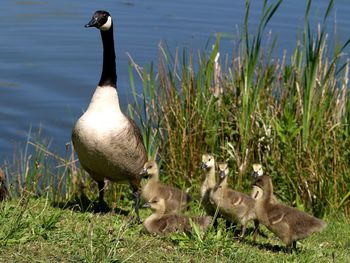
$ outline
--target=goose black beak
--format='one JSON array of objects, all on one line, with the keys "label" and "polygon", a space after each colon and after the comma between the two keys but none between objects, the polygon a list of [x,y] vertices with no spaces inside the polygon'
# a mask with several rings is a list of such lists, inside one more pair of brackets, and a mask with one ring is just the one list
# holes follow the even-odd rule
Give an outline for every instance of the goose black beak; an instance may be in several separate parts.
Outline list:
[{"label": "goose black beak", "polygon": [[85,25],[85,28],[92,27],[98,27],[98,19],[94,18],[92,18],[89,23]]}]

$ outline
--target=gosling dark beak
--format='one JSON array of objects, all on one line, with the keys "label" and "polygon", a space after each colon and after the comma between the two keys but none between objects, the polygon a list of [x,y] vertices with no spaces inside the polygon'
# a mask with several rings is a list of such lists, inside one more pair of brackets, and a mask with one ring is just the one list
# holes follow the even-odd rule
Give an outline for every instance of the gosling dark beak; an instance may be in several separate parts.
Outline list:
[{"label": "gosling dark beak", "polygon": [[254,180],[255,181],[258,177],[258,173],[254,171],[253,171],[251,175]]},{"label": "gosling dark beak", "polygon": [[200,163],[200,168],[203,169],[204,169],[208,168],[207,164],[203,162]]},{"label": "gosling dark beak", "polygon": [[147,169],[145,168],[143,168],[139,174],[143,177],[142,178],[147,179],[151,176],[147,173]]},{"label": "gosling dark beak", "polygon": [[91,27],[98,27],[98,20],[94,18],[92,18],[89,23],[85,25],[86,28]]},{"label": "gosling dark beak", "polygon": [[225,177],[226,176],[224,171],[220,171],[219,174],[220,179],[224,179]]},{"label": "gosling dark beak", "polygon": [[149,204],[148,202],[144,204],[143,203],[142,208],[151,208],[150,202]]}]

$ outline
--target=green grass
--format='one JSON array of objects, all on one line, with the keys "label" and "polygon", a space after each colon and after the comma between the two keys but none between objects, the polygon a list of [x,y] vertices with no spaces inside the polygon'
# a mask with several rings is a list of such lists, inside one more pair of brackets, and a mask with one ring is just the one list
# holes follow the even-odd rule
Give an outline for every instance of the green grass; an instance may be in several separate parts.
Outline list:
[{"label": "green grass", "polygon": [[[325,230],[299,243],[299,252],[289,256],[278,250],[283,244],[265,229],[268,238],[259,237],[255,245],[249,235],[244,242],[239,243],[231,231],[227,231],[221,226],[217,232],[211,229],[203,235],[195,233],[191,235],[175,234],[165,237],[155,237],[143,234],[141,225],[131,225],[129,216],[74,211],[66,208],[78,204],[86,208],[97,195],[97,185],[78,165],[78,161],[70,144],[66,145],[66,154],[62,157],[51,152],[49,141],[30,131],[24,148],[12,162],[6,161],[2,165],[13,200],[0,203],[0,262],[219,262],[349,262],[350,237],[350,194],[349,190],[350,178],[350,109],[349,60],[343,52],[350,42],[332,43],[326,35],[326,23],[335,2],[330,1],[319,28],[310,28],[309,20],[312,4],[310,0],[306,3],[305,24],[301,39],[296,39],[295,49],[290,56],[286,55],[280,60],[273,59],[274,49],[278,42],[277,36],[265,42],[265,28],[282,3],[264,1],[260,23],[255,33],[249,27],[250,1],[246,1],[246,11],[243,30],[237,45],[233,46],[234,56],[227,64],[221,64],[220,35],[216,38],[212,48],[195,54],[186,50],[173,52],[161,44],[159,64],[139,68],[131,58],[130,82],[135,102],[129,106],[130,115],[140,124],[149,158],[158,158],[162,168],[161,180],[185,189],[189,188],[194,200],[192,214],[204,214],[198,203],[202,172],[198,167],[203,152],[211,152],[220,161],[228,161],[230,168],[230,183],[233,188],[246,192],[251,190],[250,173],[254,162],[261,162],[266,173],[272,176],[276,195],[282,201],[324,218],[329,224]],[[131,208],[131,190],[127,187],[108,183],[105,198],[108,204]],[[143,82],[143,94],[136,94],[134,71]],[[146,218],[150,211],[141,211],[141,219]]]},{"label": "green grass", "polygon": [[[211,230],[198,236],[181,234],[176,233],[165,237],[155,237],[144,233],[142,225],[136,225],[130,224],[130,218],[125,216],[108,214],[103,215],[86,212],[79,212],[54,207],[48,199],[42,198],[37,199],[29,195],[25,197],[0,204],[0,240],[1,262],[254,262],[258,261],[269,262],[332,262],[334,256],[334,262],[348,262],[350,245],[350,223],[349,218],[333,216],[326,218],[328,225],[324,231],[316,234],[298,243],[298,253],[286,254],[280,250],[283,244],[264,228],[262,230],[268,237],[259,236],[255,245],[250,235],[247,236],[246,240],[239,243],[231,231],[226,231],[220,224],[218,232]],[[201,212],[196,202],[192,206],[193,213],[197,214]],[[141,218],[144,219],[151,211],[141,210]]]}]

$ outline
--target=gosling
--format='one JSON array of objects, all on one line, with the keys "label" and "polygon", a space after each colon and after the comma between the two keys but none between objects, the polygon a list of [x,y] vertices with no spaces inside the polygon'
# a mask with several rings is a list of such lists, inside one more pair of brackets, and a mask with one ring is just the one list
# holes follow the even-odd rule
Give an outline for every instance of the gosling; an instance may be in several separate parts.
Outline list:
[{"label": "gosling", "polygon": [[[263,176],[263,172],[262,165],[260,164],[253,164],[253,171],[252,175],[253,183],[258,177]],[[261,188],[255,185],[253,185],[253,189],[251,195],[251,197],[255,199],[256,200],[262,197],[262,194],[263,192]],[[275,195],[273,194],[271,198],[271,200],[273,203],[277,203],[278,201]]]},{"label": "gosling", "polygon": [[325,222],[306,213],[300,211],[295,208],[282,204],[272,202],[273,186],[271,177],[264,175],[257,178],[255,184],[263,190],[262,198],[256,200],[255,207],[256,216],[259,222],[263,224],[286,244],[286,249],[287,253],[292,253],[292,248],[296,249],[296,241],[305,238],[311,234],[320,231],[326,227],[326,223]]},{"label": "gosling", "polygon": [[147,202],[156,197],[159,197],[165,200],[166,213],[177,213],[188,207],[188,205],[191,200],[191,196],[185,192],[180,190],[180,189],[162,184],[159,180],[159,169],[157,163],[154,161],[149,161],[145,163],[144,167],[141,172],[144,178],[150,178],[147,182],[142,188],[141,193],[141,197]]},{"label": "gosling", "polygon": [[144,208],[150,208],[154,211],[144,222],[144,228],[147,233],[157,235],[164,235],[169,233],[178,232],[192,232],[192,226],[191,222],[197,226],[199,230],[203,231],[208,228],[213,218],[209,216],[201,217],[189,217],[184,215],[172,214],[165,214],[166,207],[165,200],[162,198],[156,197],[151,200],[143,205]]},{"label": "gosling", "polygon": [[9,197],[9,192],[5,184],[5,176],[2,170],[0,168],[0,202],[3,201]]},{"label": "gosling", "polygon": [[[243,238],[246,230],[247,223],[251,220],[255,220],[256,216],[254,210],[255,200],[249,196],[243,193],[228,188],[227,183],[227,178],[229,171],[227,163],[218,163],[219,173],[219,179],[215,187],[210,194],[210,200],[218,210],[220,216],[232,223],[238,223],[242,225],[242,230],[240,238]],[[256,220],[254,233],[252,238],[255,240],[258,228],[258,224]]]},{"label": "gosling", "polygon": [[207,214],[211,216],[214,216],[216,212],[216,208],[210,201],[210,193],[215,186],[216,185],[215,170],[215,161],[214,157],[210,154],[203,154],[202,157],[201,168],[205,170],[205,179],[201,187],[201,203]]}]

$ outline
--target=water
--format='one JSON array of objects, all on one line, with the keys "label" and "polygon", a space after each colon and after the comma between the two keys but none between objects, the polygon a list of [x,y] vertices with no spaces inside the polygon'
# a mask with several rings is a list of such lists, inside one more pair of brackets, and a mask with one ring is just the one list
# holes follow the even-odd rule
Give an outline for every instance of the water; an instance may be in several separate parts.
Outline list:
[{"label": "water", "polygon": [[[138,65],[147,65],[152,61],[157,62],[159,52],[158,45],[161,40],[165,40],[173,52],[176,47],[186,47],[194,51],[205,48],[208,39],[218,32],[226,33],[220,49],[222,54],[231,53],[237,30],[242,26],[245,9],[245,1],[219,0],[215,1],[207,0],[178,1],[160,0],[125,0],[121,1],[109,0],[101,4],[97,1],[70,1],[66,0],[56,1],[52,0],[24,1],[2,0],[0,13],[0,161],[13,157],[15,145],[23,147],[30,127],[35,131],[42,126],[42,137],[52,139],[51,150],[60,153],[64,153],[65,145],[69,141],[73,124],[87,106],[93,93],[100,76],[102,53],[100,35],[96,29],[86,29],[82,26],[88,22],[95,10],[102,9],[108,10],[112,15],[116,24],[115,29],[117,60],[118,86],[124,109],[130,97],[130,89],[128,71],[128,59],[126,52],[130,53]],[[279,35],[276,52],[276,56],[280,56],[284,49],[291,51],[295,45],[298,31],[302,30],[305,0],[284,1],[269,25],[272,32]],[[337,0],[330,22],[329,29],[343,41],[350,36],[350,21],[348,17],[350,6],[347,0]],[[252,29],[258,24],[262,1],[256,0],[252,2],[249,24]],[[327,4],[328,0],[317,0],[313,5],[312,11],[314,24],[321,19]]]}]

